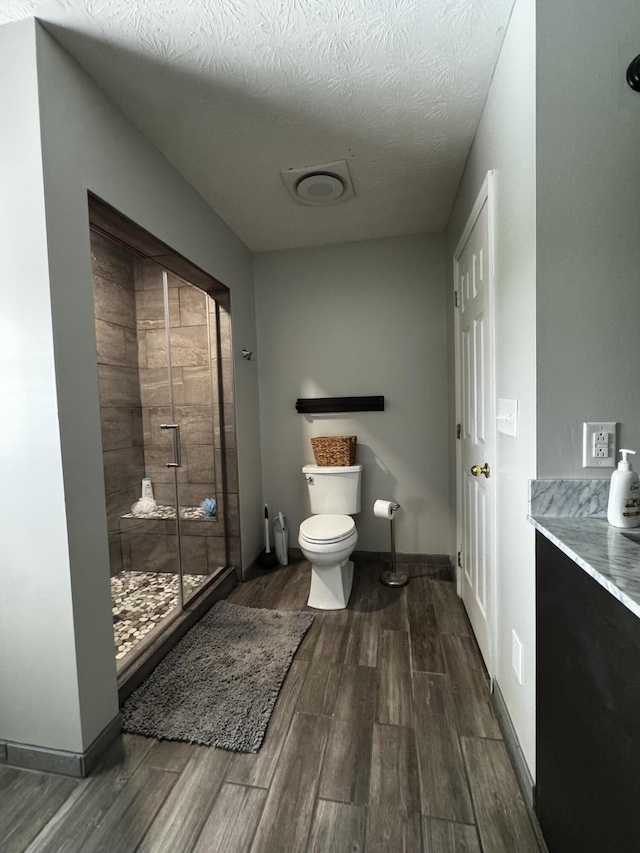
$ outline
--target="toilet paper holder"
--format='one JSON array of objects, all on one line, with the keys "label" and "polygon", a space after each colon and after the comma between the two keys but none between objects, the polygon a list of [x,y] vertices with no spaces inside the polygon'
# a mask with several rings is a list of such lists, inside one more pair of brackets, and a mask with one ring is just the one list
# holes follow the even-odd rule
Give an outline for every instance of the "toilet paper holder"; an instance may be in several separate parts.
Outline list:
[{"label": "toilet paper holder", "polygon": [[388,502],[390,530],[390,542],[391,570],[384,571],[380,577],[380,582],[389,587],[400,587],[405,586],[408,582],[408,576],[396,570],[395,531],[395,516],[400,507],[398,503],[394,501]]}]

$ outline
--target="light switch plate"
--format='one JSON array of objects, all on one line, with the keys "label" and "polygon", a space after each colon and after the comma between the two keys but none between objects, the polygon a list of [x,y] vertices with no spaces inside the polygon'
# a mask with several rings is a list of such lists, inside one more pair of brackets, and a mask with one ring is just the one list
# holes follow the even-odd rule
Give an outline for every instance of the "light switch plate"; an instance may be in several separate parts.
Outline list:
[{"label": "light switch plate", "polygon": [[617,449],[616,432],[617,422],[584,422],[583,431],[582,468],[616,468]]},{"label": "light switch plate", "polygon": [[497,412],[496,417],[497,431],[506,435],[517,437],[518,400],[514,399],[498,399],[497,404]]}]

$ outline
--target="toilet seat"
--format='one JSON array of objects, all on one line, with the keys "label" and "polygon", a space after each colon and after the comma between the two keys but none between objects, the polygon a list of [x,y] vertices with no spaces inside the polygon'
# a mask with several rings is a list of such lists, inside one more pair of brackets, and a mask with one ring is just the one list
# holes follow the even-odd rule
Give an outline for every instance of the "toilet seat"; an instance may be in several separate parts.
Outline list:
[{"label": "toilet seat", "polygon": [[324,545],[338,543],[350,538],[355,530],[355,523],[351,516],[345,515],[333,515],[318,515],[309,517],[300,524],[299,536],[311,544]]}]

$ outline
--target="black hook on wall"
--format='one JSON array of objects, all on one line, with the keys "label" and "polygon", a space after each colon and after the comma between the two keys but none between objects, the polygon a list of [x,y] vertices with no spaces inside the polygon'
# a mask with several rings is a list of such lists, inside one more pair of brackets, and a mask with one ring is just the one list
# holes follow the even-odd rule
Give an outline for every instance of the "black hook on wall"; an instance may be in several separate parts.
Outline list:
[{"label": "black hook on wall", "polygon": [[626,77],[627,82],[632,89],[637,92],[640,92],[640,55],[638,55],[630,64],[627,70]]}]

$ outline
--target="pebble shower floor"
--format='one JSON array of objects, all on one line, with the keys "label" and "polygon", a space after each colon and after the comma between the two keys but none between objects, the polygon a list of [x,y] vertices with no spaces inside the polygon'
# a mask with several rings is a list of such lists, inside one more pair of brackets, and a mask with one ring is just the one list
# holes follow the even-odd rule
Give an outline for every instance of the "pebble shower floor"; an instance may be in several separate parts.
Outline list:
[{"label": "pebble shower floor", "polygon": [[[116,650],[116,660],[121,660],[140,642],[167,616],[174,610],[178,602],[178,576],[170,573],[124,571],[111,578],[112,607]],[[197,588],[207,579],[205,575],[184,575],[185,593]]]}]

